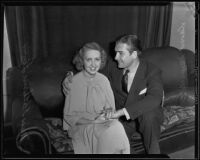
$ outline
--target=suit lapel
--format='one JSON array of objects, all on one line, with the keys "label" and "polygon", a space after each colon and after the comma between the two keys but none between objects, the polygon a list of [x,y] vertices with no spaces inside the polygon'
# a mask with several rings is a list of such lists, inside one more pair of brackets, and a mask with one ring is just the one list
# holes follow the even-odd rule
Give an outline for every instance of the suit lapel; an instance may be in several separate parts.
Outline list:
[{"label": "suit lapel", "polygon": [[[140,60],[140,63],[137,70],[134,78],[127,98],[130,97],[132,99],[134,96],[135,91],[137,90],[141,83],[142,84],[143,84],[145,75],[146,66],[144,61],[142,60]],[[111,84],[113,84],[113,87],[116,93],[117,91],[118,93],[124,95],[122,96],[127,96],[127,93],[123,92],[122,89],[121,81],[123,74],[123,69],[120,69],[116,66],[114,66],[115,68],[116,69],[111,72],[112,74],[112,78],[113,76],[112,80]]]},{"label": "suit lapel", "polygon": [[128,97],[132,96],[130,97],[134,96],[133,95],[139,87],[141,83],[145,82],[144,81],[145,75],[146,66],[145,63],[141,60],[140,59],[140,63],[137,70],[134,78],[130,89],[129,92]]}]

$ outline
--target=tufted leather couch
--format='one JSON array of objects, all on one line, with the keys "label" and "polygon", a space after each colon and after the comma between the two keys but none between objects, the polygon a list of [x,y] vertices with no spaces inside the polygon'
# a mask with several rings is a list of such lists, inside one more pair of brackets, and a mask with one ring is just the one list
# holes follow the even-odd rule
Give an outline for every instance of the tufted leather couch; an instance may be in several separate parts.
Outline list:
[{"label": "tufted leather couch", "polygon": [[[28,66],[25,74],[24,75],[20,69],[14,67],[7,70],[7,91],[10,96],[9,103],[12,107],[12,120],[13,128],[16,138],[16,145],[23,153],[30,154],[48,154],[57,153],[68,154],[73,153],[73,149],[71,145],[70,140],[67,136],[67,133],[62,132],[61,120],[63,115],[64,95],[62,92],[62,81],[69,70],[75,71],[74,69],[70,64],[66,62],[64,58],[58,59],[54,57],[50,57],[46,59],[34,62]],[[146,59],[161,68],[165,94],[163,107],[166,112],[165,123],[169,118],[169,114],[167,115],[171,108],[185,109],[187,107],[195,107],[195,69],[194,52],[187,50],[179,50],[173,47],[162,47],[158,48],[154,48],[143,50],[142,58]],[[193,145],[195,134],[194,115],[186,119],[163,124],[160,142],[161,152],[167,154],[184,148]],[[144,147],[142,142],[140,133],[139,132],[134,135],[135,140],[131,142],[131,146],[139,153],[144,153]],[[62,147],[58,146],[62,144],[56,142],[60,137],[63,141]]]}]

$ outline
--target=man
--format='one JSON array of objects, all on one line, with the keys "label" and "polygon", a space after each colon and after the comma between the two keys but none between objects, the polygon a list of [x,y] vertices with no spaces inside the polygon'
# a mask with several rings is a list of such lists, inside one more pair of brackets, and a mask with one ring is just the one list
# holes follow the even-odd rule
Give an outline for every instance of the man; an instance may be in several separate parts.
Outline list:
[{"label": "man", "polygon": [[[124,127],[126,132],[129,139],[130,140],[136,129],[138,123],[138,130],[142,133],[144,142],[145,148],[148,154],[160,154],[159,140],[160,136],[160,126],[163,120],[163,115],[161,106],[163,94],[163,89],[160,70],[154,65],[139,58],[141,52],[139,40],[136,35],[127,35],[122,37],[116,41],[115,50],[116,54],[115,59],[117,63],[111,60],[108,63],[107,67],[104,71],[104,73],[109,79],[114,93],[116,106],[117,111],[115,112],[108,110],[104,113],[106,118],[119,118]],[[67,89],[69,89],[69,80],[70,79],[66,78],[63,83],[64,92],[67,94]]]}]

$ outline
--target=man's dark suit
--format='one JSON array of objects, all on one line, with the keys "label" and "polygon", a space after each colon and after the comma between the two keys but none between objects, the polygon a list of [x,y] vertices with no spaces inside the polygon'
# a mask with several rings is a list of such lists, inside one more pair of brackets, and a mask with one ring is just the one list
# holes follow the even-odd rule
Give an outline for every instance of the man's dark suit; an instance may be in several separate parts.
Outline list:
[{"label": "man's dark suit", "polygon": [[[130,116],[131,120],[126,120],[124,116],[120,118],[123,125],[129,138],[129,140],[135,130],[136,121],[139,125],[139,130],[143,135],[145,147],[148,153],[154,153],[158,148],[157,144],[159,139],[160,133],[160,125],[163,120],[163,115],[161,105],[163,94],[163,87],[161,77],[161,71],[157,67],[150,63],[140,59],[140,63],[137,70],[130,89],[128,94],[124,93],[122,89],[121,81],[123,74],[123,69],[119,69],[117,66],[117,62],[112,61],[114,60],[109,60],[106,69],[104,72],[109,79],[114,93],[116,105],[116,109],[126,108],[126,109]],[[140,91],[147,88],[147,92],[143,94],[139,95]],[[151,145],[156,146],[152,148]]]}]

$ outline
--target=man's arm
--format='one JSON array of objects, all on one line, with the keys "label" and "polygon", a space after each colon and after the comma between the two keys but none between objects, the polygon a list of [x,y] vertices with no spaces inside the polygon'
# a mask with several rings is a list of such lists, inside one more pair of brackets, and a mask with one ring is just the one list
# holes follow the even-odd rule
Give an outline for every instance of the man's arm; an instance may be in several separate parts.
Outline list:
[{"label": "man's arm", "polygon": [[66,74],[66,76],[62,83],[63,91],[63,92],[65,95],[66,96],[67,96],[70,90],[70,88],[69,84],[72,83],[73,73],[72,71],[68,71]]},{"label": "man's arm", "polygon": [[161,78],[161,71],[158,69],[156,69],[152,71],[147,79],[147,92],[145,96],[142,100],[136,102],[132,102],[128,103],[125,107],[130,116],[131,119],[134,119],[143,114],[157,107],[159,107],[162,101],[163,93],[163,86]]}]

